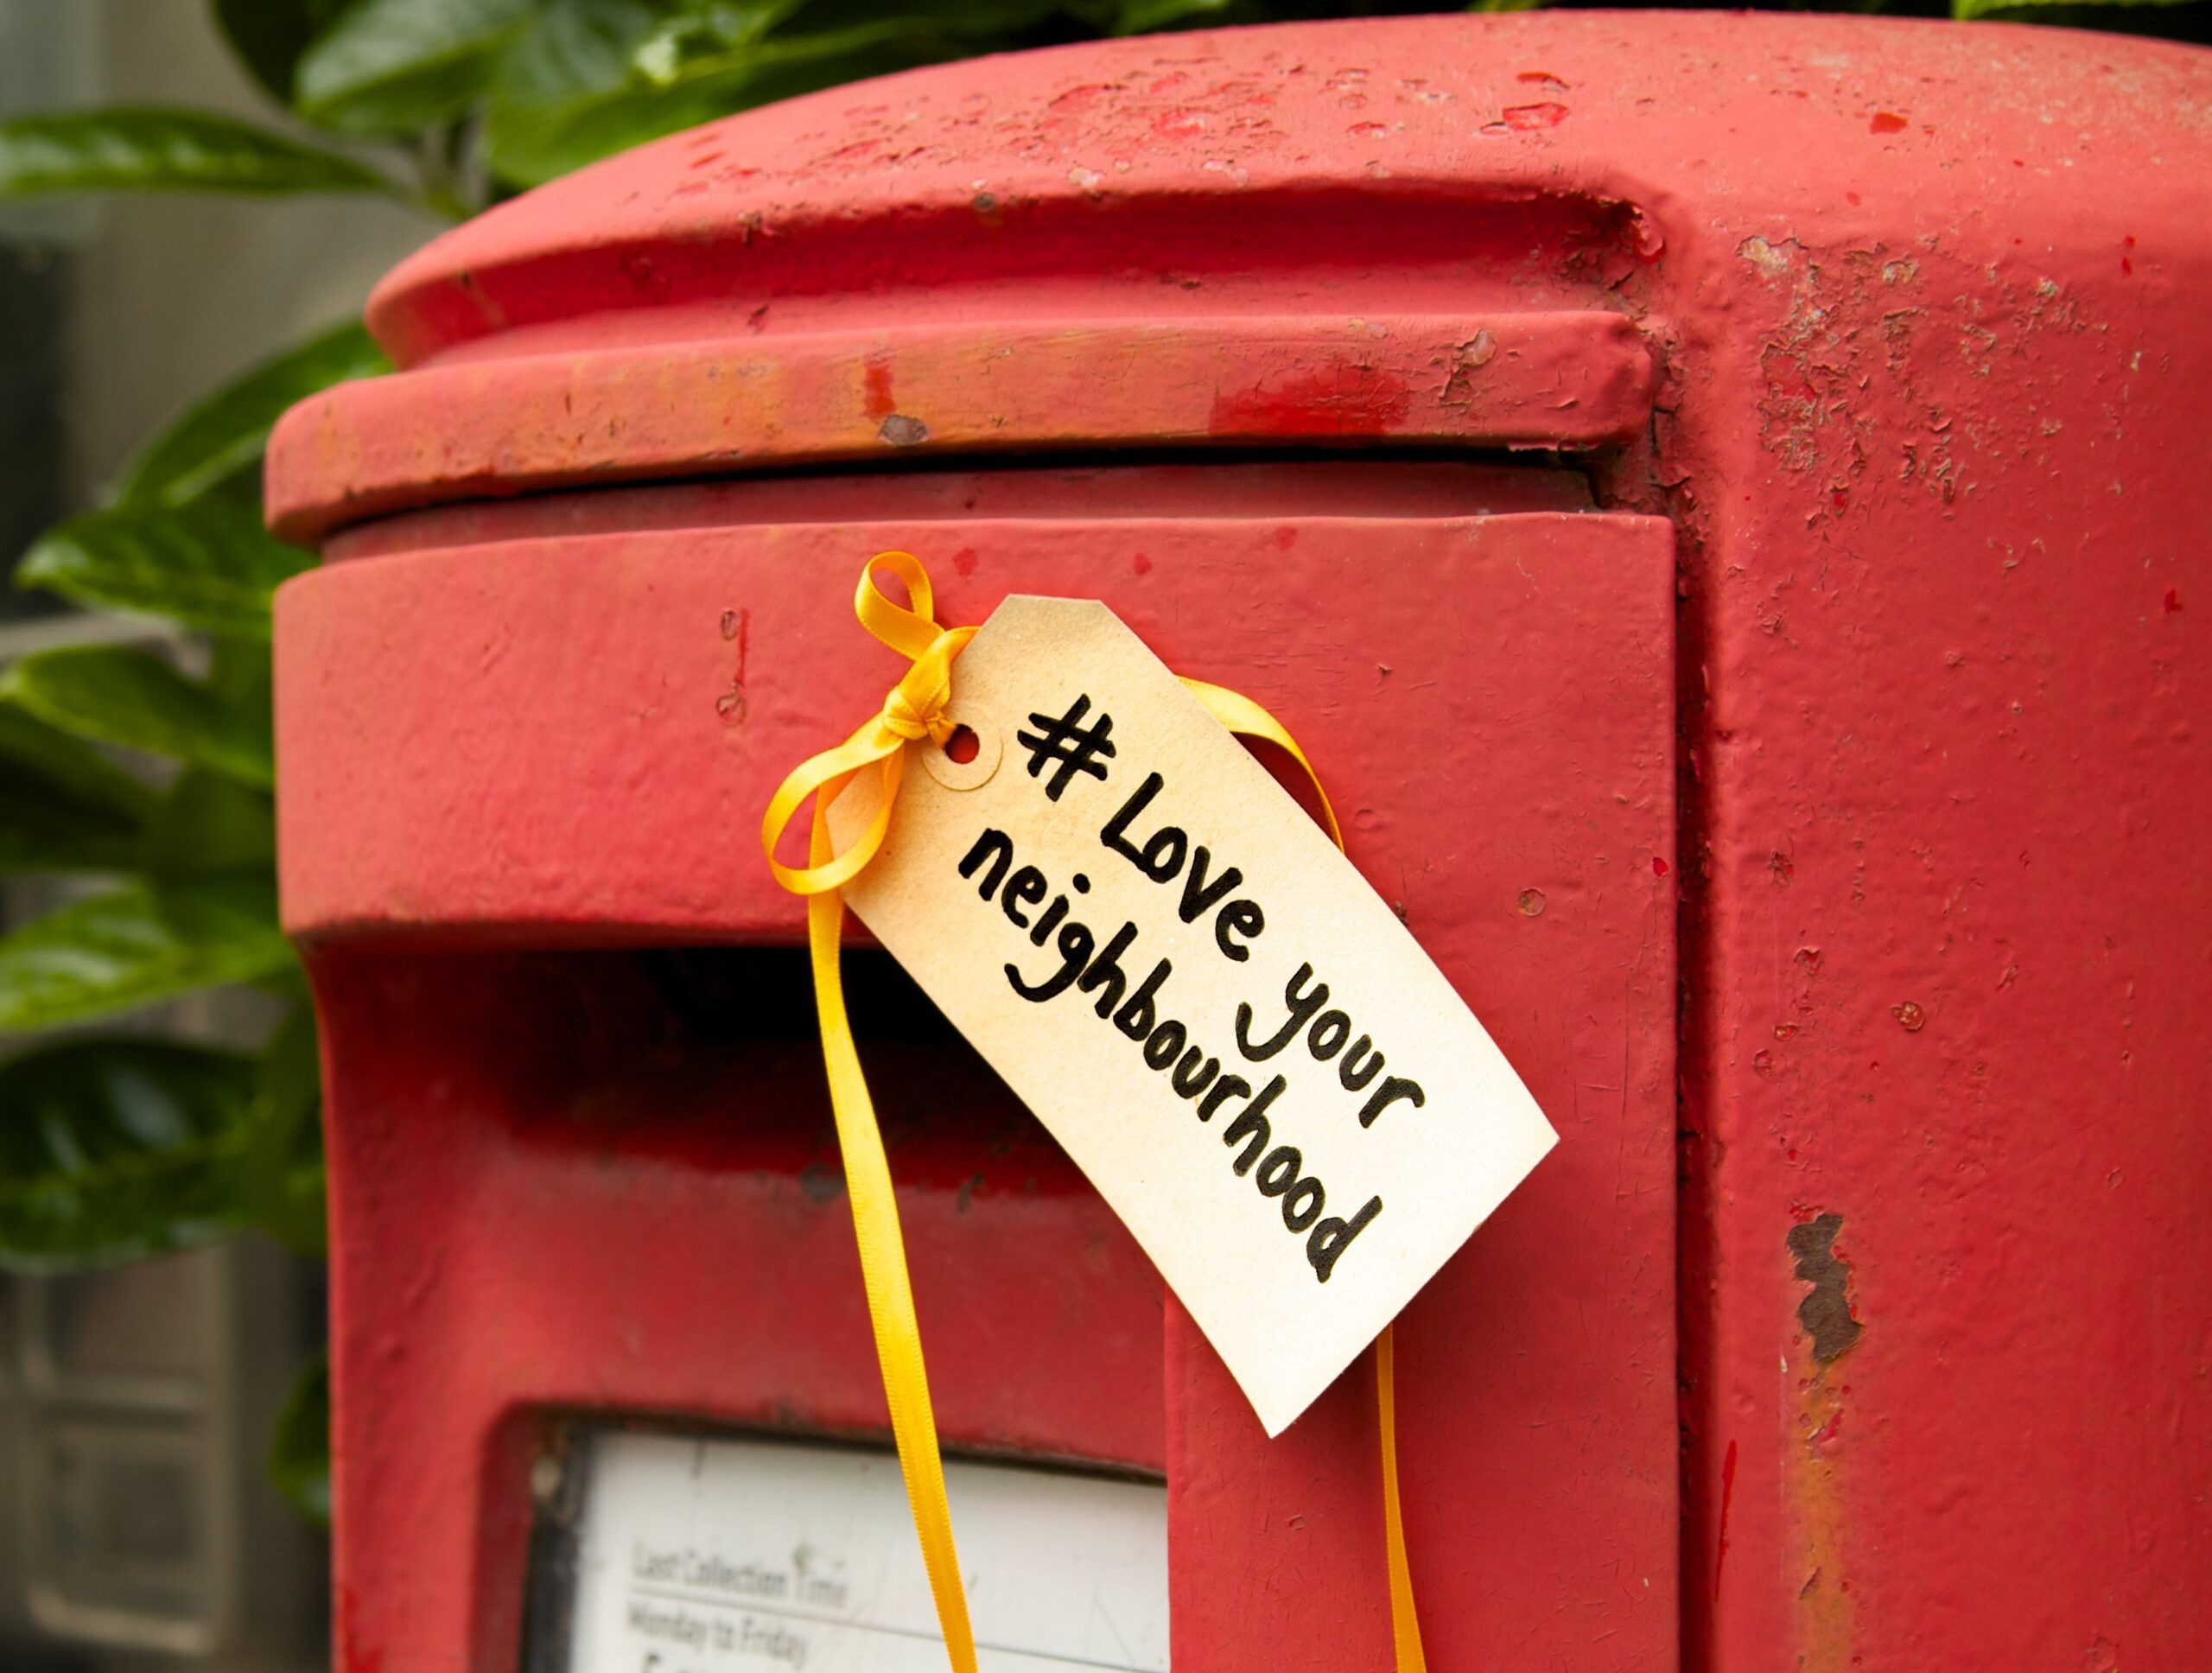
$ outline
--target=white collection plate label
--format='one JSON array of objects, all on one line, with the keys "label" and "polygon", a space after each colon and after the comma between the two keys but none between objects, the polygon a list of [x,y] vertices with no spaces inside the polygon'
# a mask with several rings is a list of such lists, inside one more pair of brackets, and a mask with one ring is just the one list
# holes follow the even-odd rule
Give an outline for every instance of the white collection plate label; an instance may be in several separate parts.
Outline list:
[{"label": "white collection plate label", "polygon": [[[596,1436],[590,1446],[577,1550],[570,1673],[943,1673],[944,1652],[896,1460],[887,1453],[801,1443],[613,1433]],[[1045,1673],[1052,1668],[1165,1673],[1169,1661],[1165,1489],[1061,1471],[947,1461],[946,1478],[984,1673]]]}]

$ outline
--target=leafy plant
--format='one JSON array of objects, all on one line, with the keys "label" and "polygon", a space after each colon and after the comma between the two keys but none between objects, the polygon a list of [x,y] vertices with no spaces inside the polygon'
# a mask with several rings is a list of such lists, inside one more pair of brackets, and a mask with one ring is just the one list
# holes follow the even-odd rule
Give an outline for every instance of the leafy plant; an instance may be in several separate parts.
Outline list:
[{"label": "leafy plant", "polygon": [[[189,1247],[255,1225],[312,1251],[322,1237],[314,1031],[295,959],[276,926],[268,650],[270,592],[311,560],[263,531],[257,488],[262,446],[277,415],[307,393],[385,368],[367,335],[348,324],[253,368],[183,415],[139,452],[103,506],[52,528],[20,561],[16,579],[92,607],[162,617],[200,637],[207,670],[192,674],[149,651],[105,646],[46,652],[0,671],[0,870],[89,875],[87,893],[0,939],[0,1031],[42,1032],[91,1024],[211,984],[255,983],[290,1008],[257,1059],[125,1034],[74,1037],[0,1062],[0,1263],[36,1271],[90,1266]],[[209,0],[212,22],[288,122],[285,132],[194,111],[104,108],[0,122],[0,198],[89,193],[372,194],[415,205],[433,225],[652,137],[778,99],[925,62],[1110,33],[1432,7],[1291,0]],[[310,1371],[279,1427],[270,1472],[294,1502],[326,1516],[327,1366]],[[2081,22],[2089,9],[2037,0],[1948,0],[1960,17],[1999,12]],[[2111,15],[2140,29],[2163,0]],[[1476,0],[1471,10],[1519,10],[1543,0]],[[1887,10],[1939,10],[1943,0],[1904,0]],[[116,752],[168,767],[122,771]],[[2171,33],[2202,32],[2202,6]]]}]

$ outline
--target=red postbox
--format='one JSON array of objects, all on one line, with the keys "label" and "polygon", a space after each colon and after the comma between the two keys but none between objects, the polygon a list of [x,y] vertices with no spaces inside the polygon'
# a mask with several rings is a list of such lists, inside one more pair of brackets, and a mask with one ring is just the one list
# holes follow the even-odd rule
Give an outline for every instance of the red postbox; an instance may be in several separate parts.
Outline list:
[{"label": "red postbox", "polygon": [[[325,1026],[333,1189],[339,1652],[345,1670],[581,1667],[577,1620],[667,1576],[575,1574],[579,1494],[620,1499],[611,1436],[718,1436],[696,1467],[770,1469],[885,1428],[804,989],[799,905],[769,880],[753,836],[776,780],[875,706],[896,671],[846,614],[853,573],[886,545],[925,556],[945,621],[979,620],[1012,591],[1103,598],[1177,671],[1248,691],[1298,733],[1344,814],[1350,853],[1477,1010],[1560,1130],[1560,1147],[1405,1313],[1397,1336],[1405,1517],[1431,1664],[1440,1669],[2194,1669],[2212,1662],[2207,1305],[2211,889],[2202,866],[2212,527],[2198,481],[2212,420],[2207,55],[2150,42],[1992,26],[1591,14],[1388,21],[1135,40],[933,70],[797,100],[652,144],[508,205],[430,245],[378,290],[370,322],[404,371],[317,397],[279,427],[269,475],[274,524],[328,560],[277,601],[283,884]],[[1389,1665],[1372,1393],[1354,1376],[1273,1442],[1081,1176],[896,975],[855,954],[862,1053],[897,1078],[883,1100],[943,1434],[951,1454],[1164,1483],[1173,1655],[1179,1670]],[[698,1582],[728,1642],[670,1640],[664,1668],[855,1654],[838,1612],[724,1568]],[[1068,1649],[1001,1664],[1158,1665]],[[735,1637],[734,1597],[788,1606]]]}]

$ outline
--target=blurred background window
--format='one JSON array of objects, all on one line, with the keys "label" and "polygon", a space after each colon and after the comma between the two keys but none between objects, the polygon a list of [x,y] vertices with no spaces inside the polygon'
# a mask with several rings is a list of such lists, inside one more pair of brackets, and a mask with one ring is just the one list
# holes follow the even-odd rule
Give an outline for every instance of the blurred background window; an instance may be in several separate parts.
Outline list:
[{"label": "blurred background window", "polygon": [[[263,1467],[272,1423],[322,1339],[320,1267],[260,1236],[92,1273],[0,1276],[0,1666],[17,1673],[187,1665],[240,1670],[327,1665],[327,1549],[319,1533],[281,1499]],[[373,195],[252,199],[139,194],[0,201],[0,548],[10,563],[53,523],[98,506],[135,449],[212,387],[328,326],[354,318],[373,279],[435,229],[422,214]],[[109,105],[181,105],[281,124],[194,0],[0,0],[0,118]],[[79,611],[46,591],[0,588],[0,666],[60,646],[143,645],[192,672],[206,668],[206,646],[160,618]],[[273,1008],[266,996],[233,989],[198,993],[131,1020],[131,1030],[253,1049],[268,1032]],[[18,874],[0,883],[0,928],[29,923],[87,886],[53,876]],[[9,1056],[41,1042],[14,1036],[0,1047]]]}]

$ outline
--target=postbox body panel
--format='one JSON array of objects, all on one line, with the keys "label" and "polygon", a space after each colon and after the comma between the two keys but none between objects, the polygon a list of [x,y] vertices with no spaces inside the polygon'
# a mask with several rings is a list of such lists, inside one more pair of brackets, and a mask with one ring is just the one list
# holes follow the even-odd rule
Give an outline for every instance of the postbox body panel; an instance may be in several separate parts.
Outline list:
[{"label": "postbox body panel", "polygon": [[[660,1015],[624,947],[794,943],[800,903],[759,878],[757,812],[785,767],[880,700],[897,664],[849,622],[855,557],[918,538],[940,557],[942,619],[979,620],[1013,589],[1103,597],[1175,668],[1247,691],[1293,725],[1335,792],[1351,850],[1510,1054],[1569,1141],[1407,1315],[1400,1423],[1433,1642],[1471,1656],[1528,1640],[1568,1656],[1596,1630],[1653,1668],[1674,1660],[1672,537],[1663,519],[1555,511],[1450,518],[1181,514],[1139,523],[1050,517],[1032,483],[1019,519],[805,524],[727,522],[743,489],[639,506],[621,531],[568,535],[558,501],[528,507],[499,540],[333,563],[281,603],[292,900],[310,935],[331,1069],[343,1646],[358,1663],[401,1645],[428,1665],[506,1666],[518,1652],[531,1454],[561,1414],[671,1417],[803,1434],[880,1434],[883,1412],[815,1049],[798,1030],[711,1052]],[[890,1132],[941,1429],[952,1447],[1166,1473],[1178,1666],[1259,1669],[1283,1651],[1253,1623],[1289,1611],[1310,1654],[1381,1667],[1389,1658],[1371,1370],[1363,1364],[1274,1443],[1081,1178],[964,1050],[868,1038],[862,1046]],[[761,997],[741,982],[720,996],[737,1034]],[[817,486],[817,498],[863,504],[880,489],[863,479]],[[1561,661],[1595,654],[1599,677],[1561,683]]]},{"label": "postbox body panel", "polygon": [[[2196,855],[2212,803],[2203,658],[2212,521],[2200,484],[2212,416],[2211,57],[2190,48],[2003,25],[1567,14],[1394,20],[1135,40],[942,68],[793,102],[670,139],[503,207],[401,268],[371,310],[403,373],[308,403],[278,430],[270,470],[276,525],[344,560],[285,589],[277,627],[285,890],[330,1029],[340,1311],[341,1641],[360,1666],[410,1642],[505,1665],[516,1562],[381,1555],[351,1459],[381,1445],[370,1348],[408,1339],[363,1250],[400,1250],[408,1211],[366,1237],[375,1154],[353,1149],[356,979],[511,950],[788,942],[798,921],[753,858],[765,787],[878,703],[889,672],[844,614],[845,574],[876,544],[927,546],[952,620],[1018,588],[1106,597],[1179,670],[1244,688],[1292,724],[1350,811],[1351,852],[1459,983],[1562,1129],[1562,1146],[1406,1317],[1408,1523],[1436,1664],[1711,1669],[2196,1668],[2212,1663],[2206,1304],[2212,886]],[[1110,1259],[1076,1313],[1105,1323],[1163,1307],[1160,1423],[1073,1453],[1168,1473],[1179,1668],[1388,1664],[1362,1391],[1349,1380],[1271,1449],[1240,1430],[1233,1390],[1105,1228]],[[1667,799],[1612,779],[1652,754],[1640,704],[1670,646],[1680,854]],[[1680,1419],[1681,1522],[1654,1517],[1647,1400]],[[1068,1436],[977,1396],[962,1443],[1067,1449]],[[1319,1623],[1311,1661],[1282,1663],[1252,1624],[1302,1609]],[[1672,524],[1672,604],[1649,591],[1643,518]],[[1096,1208],[1071,1185],[1052,1238],[1081,1244]],[[490,1458],[480,1411],[447,1435],[452,1460]],[[865,1339],[852,1337],[836,1388],[864,1398]],[[503,1409],[582,1397],[569,1374],[529,1390]],[[1224,637],[1222,621],[1269,624],[1265,655]],[[684,1384],[685,1411],[760,1421]],[[1646,1146],[1677,1135],[1671,1193]]]}]

